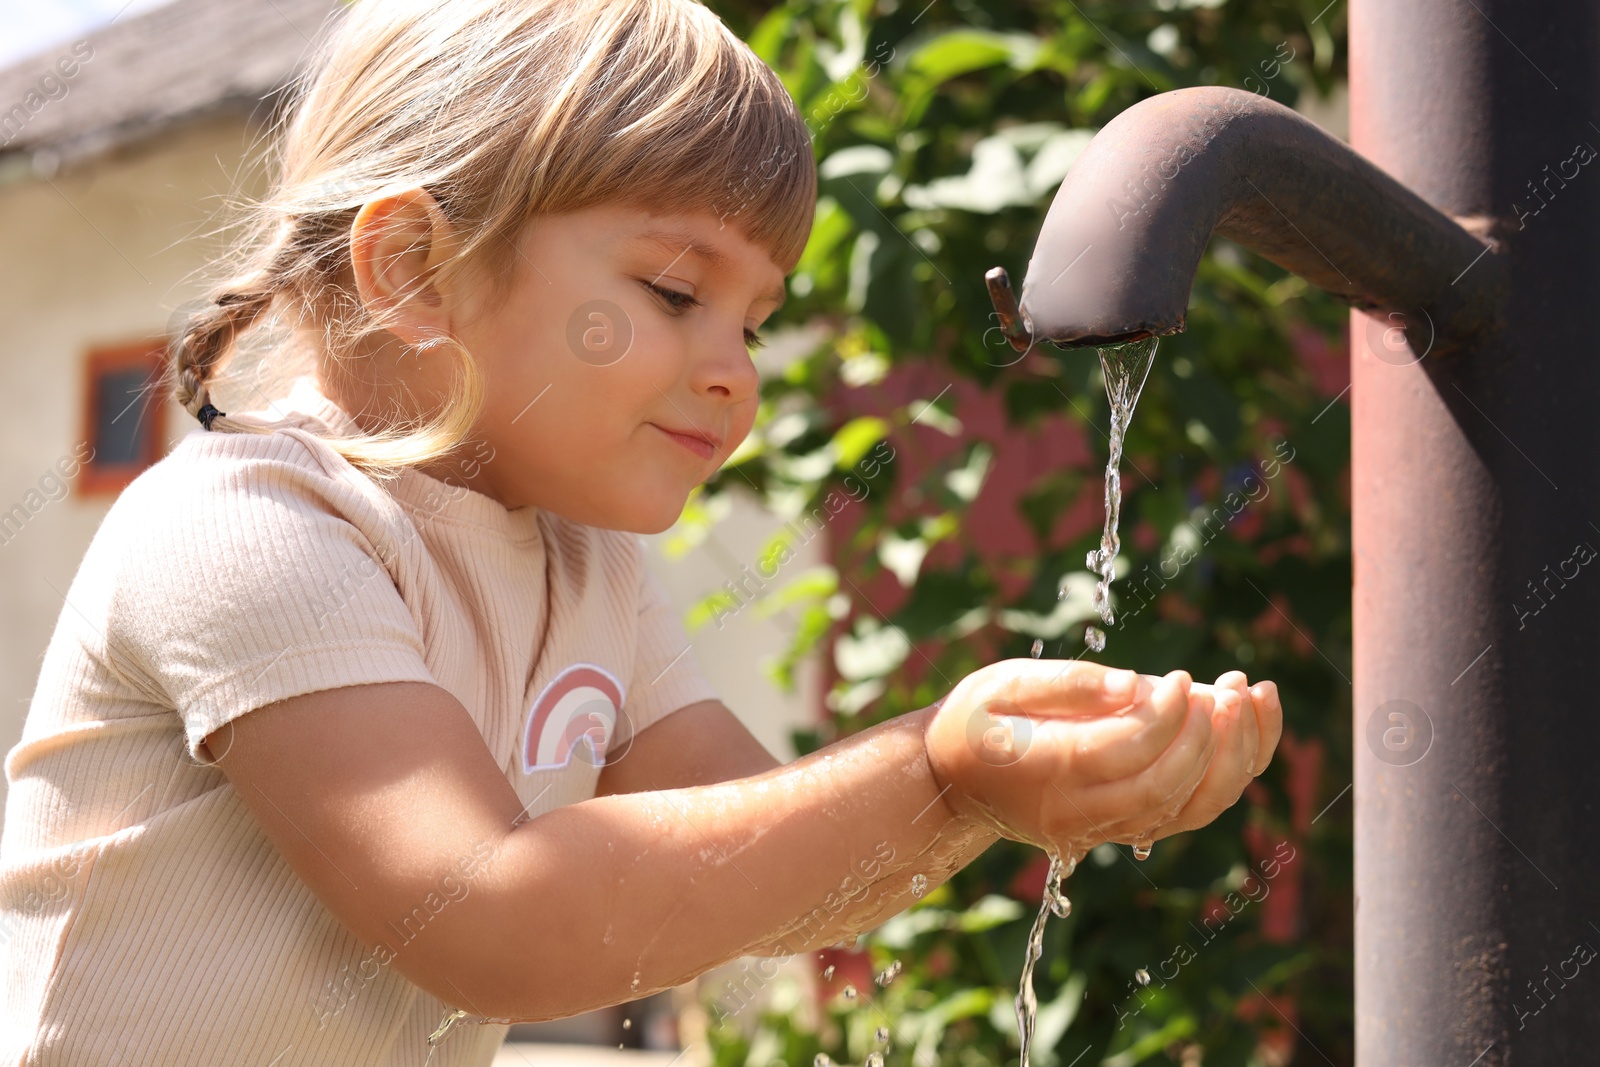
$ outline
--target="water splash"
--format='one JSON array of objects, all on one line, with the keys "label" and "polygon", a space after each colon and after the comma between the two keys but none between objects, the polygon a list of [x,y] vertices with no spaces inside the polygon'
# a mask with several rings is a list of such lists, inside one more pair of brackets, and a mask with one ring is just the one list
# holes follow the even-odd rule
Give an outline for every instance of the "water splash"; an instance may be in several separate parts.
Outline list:
[{"label": "water splash", "polygon": [[1047,902],[1052,913],[1059,918],[1068,918],[1071,913],[1071,902],[1059,886],[1047,883],[1045,890]]},{"label": "water splash", "polygon": [[1063,878],[1070,876],[1076,866],[1076,856],[1069,852],[1065,859],[1055,853],[1051,853],[1042,904],[1029,935],[1015,1008],[1018,1021],[1021,1056],[1020,1067],[1028,1067],[1037,1009],[1037,1003],[1032,981],[1034,966],[1042,953],[1042,935],[1047,918],[1052,913],[1063,918],[1070,914],[1071,906],[1060,885]]},{"label": "water splash", "polygon": [[[1109,455],[1105,478],[1104,500],[1106,515],[1100,546],[1087,554],[1085,565],[1099,576],[1093,598],[1093,606],[1104,624],[1109,627],[1114,623],[1109,595],[1116,557],[1120,549],[1118,530],[1121,501],[1120,464],[1125,436],[1156,351],[1159,338],[1151,338],[1098,349],[1111,414]],[[1100,632],[1092,626],[1086,630],[1085,642],[1095,647],[1090,631]],[[1097,651],[1103,650],[1104,636],[1101,632]]]},{"label": "water splash", "polygon": [[464,1009],[455,1009],[446,1013],[438,1027],[428,1036],[427,1041],[429,1049],[425,1065],[430,1064],[436,1047],[452,1030],[457,1022],[468,1014]]},{"label": "water splash", "polygon": [[[447,1009],[442,1017],[439,1026],[427,1037],[428,1053],[423,1067],[430,1065],[436,1048],[453,1030],[458,1022],[469,1017],[470,1013],[463,1009]],[[491,1023],[512,1024],[514,1020],[507,1018],[496,1018],[480,1017],[475,1020],[479,1025]]]},{"label": "water splash", "polygon": [[1092,625],[1086,627],[1084,639],[1087,647],[1096,652],[1104,651],[1106,644],[1106,636],[1104,631]]},{"label": "water splash", "polygon": [[876,977],[877,984],[881,987],[885,987],[897,977],[902,968],[902,963],[898,960],[894,960],[887,968]]}]

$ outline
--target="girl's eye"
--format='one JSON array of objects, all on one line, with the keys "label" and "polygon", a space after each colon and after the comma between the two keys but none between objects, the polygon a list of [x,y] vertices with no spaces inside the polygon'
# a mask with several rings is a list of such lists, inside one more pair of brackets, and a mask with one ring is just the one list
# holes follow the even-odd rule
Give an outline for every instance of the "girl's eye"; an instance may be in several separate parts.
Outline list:
[{"label": "girl's eye", "polygon": [[690,294],[680,292],[650,283],[645,281],[646,287],[662,297],[675,309],[679,310],[699,306],[701,302]]},{"label": "girl's eye", "polygon": [[[700,306],[702,302],[690,295],[647,282],[643,282],[645,286],[666,300],[674,309],[679,310]],[[745,340],[748,347],[755,349],[763,347],[766,341],[754,331],[746,329],[744,333]]]}]

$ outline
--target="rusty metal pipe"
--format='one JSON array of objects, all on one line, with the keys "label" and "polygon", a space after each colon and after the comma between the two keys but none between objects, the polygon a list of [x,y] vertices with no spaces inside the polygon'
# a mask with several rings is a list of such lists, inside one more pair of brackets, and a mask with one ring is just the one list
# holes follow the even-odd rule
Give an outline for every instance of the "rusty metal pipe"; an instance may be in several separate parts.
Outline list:
[{"label": "rusty metal pipe", "polygon": [[1017,302],[1002,268],[991,270],[986,278],[1007,339],[1020,351],[1039,339],[1067,347],[1114,343],[1181,331],[1197,265],[1213,232],[1223,235],[1361,308],[1393,310],[1438,338],[1428,347],[1439,353],[1455,350],[1468,339],[1496,326],[1504,306],[1505,270],[1488,245],[1345,145],[1291,109],[1242,90],[1199,86],[1160,94],[1125,110],[1099,132],[1076,161],[1052,199]]},{"label": "rusty metal pipe", "polygon": [[1600,426],[1592,312],[1600,286],[1600,7],[1586,0],[1529,4],[1503,0],[1352,0],[1349,16],[1352,144],[1445,213],[1494,219],[1510,281],[1505,328],[1452,359],[1400,360],[1377,344],[1369,315],[1352,315],[1352,523],[1354,618],[1356,1059],[1360,1067],[1509,1066],[1596,1063],[1600,1032],[1600,838],[1593,755],[1600,747],[1592,664],[1600,639],[1600,576],[1590,564],[1600,556]]}]

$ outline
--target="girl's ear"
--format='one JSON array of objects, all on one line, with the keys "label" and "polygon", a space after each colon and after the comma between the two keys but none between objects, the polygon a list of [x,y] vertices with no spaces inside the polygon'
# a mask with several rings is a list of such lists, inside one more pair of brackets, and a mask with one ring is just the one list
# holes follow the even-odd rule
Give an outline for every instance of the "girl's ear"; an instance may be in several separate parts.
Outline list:
[{"label": "girl's ear", "polygon": [[352,221],[350,244],[353,277],[361,302],[393,333],[407,344],[415,344],[423,337],[448,332],[452,308],[446,295],[434,281],[436,269],[454,257],[460,243],[459,235],[431,195],[421,188],[367,202]]}]

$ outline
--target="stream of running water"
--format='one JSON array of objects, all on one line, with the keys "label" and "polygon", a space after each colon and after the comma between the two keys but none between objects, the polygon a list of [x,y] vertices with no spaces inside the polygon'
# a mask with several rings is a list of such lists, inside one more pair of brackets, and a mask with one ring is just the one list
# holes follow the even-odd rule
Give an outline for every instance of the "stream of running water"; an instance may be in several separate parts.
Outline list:
[{"label": "stream of running water", "polygon": [[[1152,364],[1159,338],[1151,338],[1097,349],[1110,408],[1109,453],[1104,486],[1105,520],[1100,545],[1087,554],[1086,566],[1099,576],[1092,603],[1104,625],[1109,627],[1115,622],[1110,603],[1110,585],[1113,579],[1115,561],[1120,549],[1118,530],[1122,497],[1120,467],[1125,437],[1136,405]],[[1085,642],[1095,652],[1103,651],[1106,643],[1105,631],[1091,624],[1085,630]]]},{"label": "stream of running water", "polygon": [[1037,1002],[1032,982],[1034,966],[1042,952],[1042,935],[1047,918],[1051,913],[1063,919],[1071,913],[1071,904],[1061,887],[1062,879],[1071,875],[1076,866],[1076,857],[1069,853],[1065,859],[1052,852],[1044,890],[1044,898],[1029,935],[1015,1007],[1018,1022],[1021,1057],[1021,1067],[1028,1067],[1029,1057],[1037,1011]]},{"label": "stream of running water", "polygon": [[[1105,519],[1100,545],[1087,554],[1086,566],[1098,576],[1092,605],[1107,628],[1115,622],[1110,603],[1110,586],[1120,545],[1118,527],[1122,500],[1120,466],[1126,433],[1153,360],[1159,339],[1153,338],[1100,348],[1098,353],[1111,412],[1109,456],[1105,476]],[[1015,1005],[1019,1028],[1020,1067],[1028,1067],[1037,1009],[1032,980],[1034,966],[1041,953],[1044,926],[1050,913],[1065,919],[1072,907],[1061,887],[1062,879],[1071,875],[1076,865],[1076,856],[1061,857],[1052,853],[1041,906],[1030,933]],[[1091,624],[1085,630],[1084,643],[1096,653],[1105,650],[1106,632]],[[1150,842],[1142,841],[1133,846],[1135,859],[1144,860],[1150,855]],[[1037,659],[1042,649],[1042,641],[1035,641],[1031,654]]]}]

